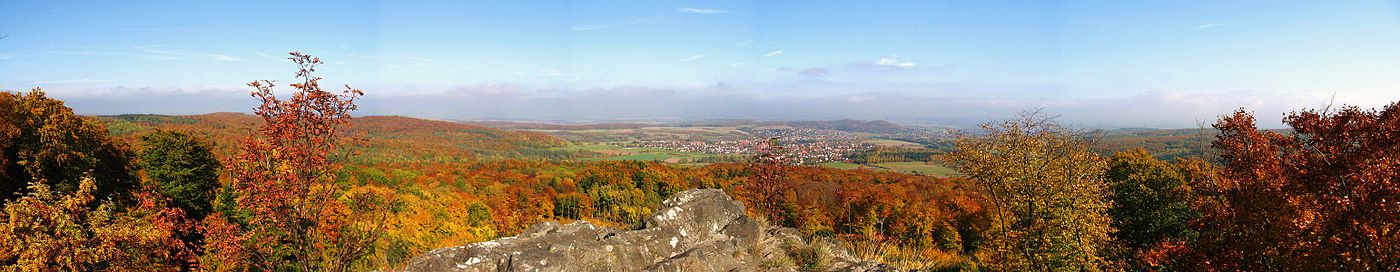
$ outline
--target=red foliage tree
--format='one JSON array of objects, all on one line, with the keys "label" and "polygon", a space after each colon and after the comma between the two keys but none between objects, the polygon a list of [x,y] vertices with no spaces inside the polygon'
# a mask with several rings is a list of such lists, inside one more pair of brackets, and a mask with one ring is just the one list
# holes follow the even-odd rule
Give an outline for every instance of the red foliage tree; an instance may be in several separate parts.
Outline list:
[{"label": "red foliage tree", "polygon": [[388,204],[379,194],[346,194],[333,183],[339,163],[335,154],[349,142],[341,134],[356,107],[355,100],[364,93],[348,86],[339,94],[322,90],[314,73],[320,59],[295,51],[290,59],[299,66],[296,76],[302,82],[290,84],[296,91],[286,100],[278,99],[273,92],[274,81],[266,80],[251,82],[252,92],[262,103],[254,112],[264,120],[258,130],[240,142],[235,155],[226,163],[230,184],[226,190],[235,205],[221,218],[208,219],[210,258],[222,265],[232,269],[289,270],[346,270],[366,255],[377,238],[377,226],[364,224],[364,215],[373,213]]},{"label": "red foliage tree", "polygon": [[1345,107],[1337,111],[1307,110],[1290,114],[1284,120],[1294,131],[1290,134],[1258,130],[1252,115],[1241,110],[1214,125],[1221,133],[1213,146],[1220,150],[1224,166],[1220,180],[1209,188],[1214,197],[1202,226],[1203,231],[1195,264],[1225,270],[1311,270],[1400,271],[1400,174],[1400,103],[1391,103],[1382,110],[1362,110],[1356,107]]},{"label": "red foliage tree", "polygon": [[791,166],[793,159],[780,144],[778,138],[767,139],[760,148],[760,153],[756,156],[752,168],[754,173],[747,189],[755,203],[749,207],[754,211],[763,214],[769,221],[782,224],[792,222],[786,222],[791,212],[784,212],[783,204],[790,201],[787,195],[791,192],[786,181],[787,175],[787,169]]}]

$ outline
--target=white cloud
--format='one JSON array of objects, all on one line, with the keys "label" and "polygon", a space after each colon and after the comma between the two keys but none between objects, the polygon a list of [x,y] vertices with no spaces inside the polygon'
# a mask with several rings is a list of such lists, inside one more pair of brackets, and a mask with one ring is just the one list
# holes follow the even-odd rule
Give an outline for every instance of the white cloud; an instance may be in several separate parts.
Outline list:
[{"label": "white cloud", "polygon": [[287,58],[280,58],[261,52],[256,52],[255,54],[260,57],[266,60],[275,61],[287,60],[285,59]]},{"label": "white cloud", "polygon": [[770,57],[777,56],[783,54],[783,51],[781,50],[775,50],[764,55],[764,57]]},{"label": "white cloud", "polygon": [[1195,27],[1198,29],[1203,29],[1212,28],[1222,26],[1225,24],[1202,24]]},{"label": "white cloud", "polygon": [[143,54],[139,56],[154,58],[167,59],[209,60],[240,62],[244,61],[243,59],[223,54],[188,52],[181,50],[162,49],[162,46],[154,45],[138,46],[132,48]]},{"label": "white cloud", "polygon": [[544,68],[540,70],[540,74],[546,76],[551,76],[555,77],[559,76],[563,76],[566,74],[558,70]]},{"label": "white cloud", "polygon": [[867,95],[852,95],[854,96],[849,96],[844,99],[848,102],[855,103],[860,103],[869,101],[877,99],[875,97]]},{"label": "white cloud", "polygon": [[898,55],[891,57],[883,57],[874,62],[866,61],[858,61],[848,64],[848,66],[859,69],[884,69],[903,70],[912,69],[917,65],[912,62],[902,61],[898,60]]},{"label": "white cloud", "polygon": [[688,62],[700,59],[706,57],[706,55],[702,54],[698,54],[682,59],[681,59],[676,62]]},{"label": "white cloud", "polygon": [[752,40],[748,40],[744,41],[738,42],[734,45],[737,47],[744,47],[748,45],[754,41]]},{"label": "white cloud", "polygon": [[716,9],[695,8],[685,7],[680,8],[674,9],[678,12],[693,14],[709,15],[716,14],[721,14],[728,13],[728,10]]},{"label": "white cloud", "polygon": [[906,69],[913,68],[916,64],[912,62],[901,62],[893,58],[882,58],[877,62],[875,63],[876,65],[894,68],[901,69]]},{"label": "white cloud", "polygon": [[603,25],[572,25],[569,29],[573,31],[582,31],[593,30],[603,28],[607,28]]}]

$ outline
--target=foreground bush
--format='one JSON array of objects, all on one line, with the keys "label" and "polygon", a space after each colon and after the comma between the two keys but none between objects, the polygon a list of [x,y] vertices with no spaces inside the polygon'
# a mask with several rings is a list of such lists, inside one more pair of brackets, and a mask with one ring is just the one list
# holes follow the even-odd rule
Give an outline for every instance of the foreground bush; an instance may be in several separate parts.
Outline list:
[{"label": "foreground bush", "polygon": [[195,256],[192,247],[178,238],[193,231],[194,226],[186,222],[180,209],[166,207],[159,197],[147,194],[138,196],[139,204],[124,210],[109,201],[95,201],[96,182],[88,178],[80,181],[78,191],[68,194],[57,192],[44,183],[32,183],[26,196],[5,203],[4,210],[8,220],[0,222],[0,266],[9,271],[175,271],[182,267],[188,268]]}]

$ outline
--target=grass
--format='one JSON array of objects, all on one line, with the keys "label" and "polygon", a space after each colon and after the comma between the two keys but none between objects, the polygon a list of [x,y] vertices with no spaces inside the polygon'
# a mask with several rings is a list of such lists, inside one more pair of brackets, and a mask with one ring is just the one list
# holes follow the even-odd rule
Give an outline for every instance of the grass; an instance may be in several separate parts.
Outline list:
[{"label": "grass", "polygon": [[853,256],[861,260],[882,263],[904,271],[957,271],[976,270],[975,267],[969,267],[972,263],[968,258],[953,252],[947,252],[931,248],[921,249],[900,246],[892,243],[860,239],[840,239],[843,244]]},{"label": "grass", "polygon": [[797,244],[788,243],[784,245],[788,257],[799,271],[823,271],[827,270],[832,258],[832,254],[831,250],[821,243],[815,242],[807,242],[809,243]]}]

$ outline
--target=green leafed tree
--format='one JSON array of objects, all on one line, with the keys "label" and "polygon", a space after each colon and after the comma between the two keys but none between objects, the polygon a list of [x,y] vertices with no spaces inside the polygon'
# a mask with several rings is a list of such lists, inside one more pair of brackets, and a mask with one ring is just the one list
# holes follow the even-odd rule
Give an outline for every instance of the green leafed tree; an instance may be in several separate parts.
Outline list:
[{"label": "green leafed tree", "polygon": [[1028,112],[1015,119],[981,125],[982,133],[964,133],[955,140],[955,150],[943,157],[963,173],[980,183],[988,197],[991,207],[992,226],[987,230],[988,247],[977,256],[990,269],[1013,271],[1071,271],[1100,270],[1110,268],[1110,261],[1105,257],[1112,230],[1107,212],[1110,203],[1105,197],[1107,188],[1103,180],[1105,160],[1088,149],[1093,139],[1089,134],[1056,124],[1051,118],[1035,112]]},{"label": "green leafed tree", "polygon": [[170,198],[175,206],[186,211],[191,218],[199,219],[211,212],[215,191],[219,186],[219,172],[222,167],[211,151],[210,145],[187,134],[173,131],[157,131],[141,137],[145,149],[140,152],[140,165],[149,181],[159,189],[161,194]]},{"label": "green leafed tree", "polygon": [[1111,189],[1112,207],[1107,211],[1113,219],[1112,225],[1118,231],[1112,236],[1124,246],[1127,259],[1134,265],[1143,269],[1163,265],[1143,256],[1155,249],[1193,240],[1199,234],[1190,227],[1190,222],[1200,217],[1201,213],[1192,206],[1193,192],[1189,182],[1191,161],[1183,160],[1175,165],[1155,158],[1145,150],[1137,149],[1117,153],[1111,158],[1105,177]]}]

